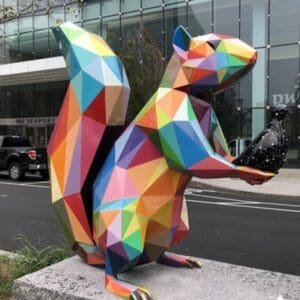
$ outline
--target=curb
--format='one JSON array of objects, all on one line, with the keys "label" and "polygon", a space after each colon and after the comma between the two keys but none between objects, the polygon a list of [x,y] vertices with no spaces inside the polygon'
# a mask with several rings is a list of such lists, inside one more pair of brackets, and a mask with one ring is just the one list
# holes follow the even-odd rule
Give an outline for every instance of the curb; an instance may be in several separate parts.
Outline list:
[{"label": "curb", "polygon": [[286,200],[295,201],[300,201],[300,196],[288,195],[281,195],[269,193],[262,193],[246,191],[233,189],[224,187],[216,186],[214,185],[201,182],[194,181],[192,180],[188,186],[192,188],[201,189],[212,189],[216,191],[221,192],[239,195],[248,196],[252,196],[250,197],[256,196],[260,198],[268,200],[271,199],[282,200],[282,199]]},{"label": "curb", "polygon": [[3,256],[12,257],[14,257],[18,254],[15,253],[3,250],[0,249],[0,257]]},{"label": "curb", "polygon": [[[277,300],[297,299],[300,292],[300,276],[286,274],[241,266],[204,259],[200,259],[202,263],[202,268],[189,269],[184,267],[172,271],[170,267],[154,263],[144,265],[123,274],[121,278],[140,286],[147,285],[155,300],[172,300],[201,299],[205,300],[218,299],[246,300],[261,299]],[[19,300],[29,299],[34,300],[46,299],[71,300],[113,300],[118,299],[104,288],[104,279],[105,273],[104,269],[92,267],[85,264],[80,258],[75,256],[15,280],[12,291],[12,300]]]}]

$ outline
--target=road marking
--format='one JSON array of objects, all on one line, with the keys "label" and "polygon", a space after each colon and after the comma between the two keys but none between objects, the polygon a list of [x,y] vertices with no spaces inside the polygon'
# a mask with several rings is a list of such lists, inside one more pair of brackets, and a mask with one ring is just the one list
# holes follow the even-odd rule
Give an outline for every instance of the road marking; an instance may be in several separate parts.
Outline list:
[{"label": "road marking", "polygon": [[204,192],[212,193],[216,193],[217,192],[213,190],[197,189],[191,188],[187,188],[184,193],[189,195],[194,194],[200,194]]},{"label": "road marking", "polygon": [[1,196],[0,194],[0,197],[7,197],[7,195],[6,194],[2,194]]},{"label": "road marking", "polygon": [[213,202],[201,200],[198,200],[186,199],[187,202],[198,203],[214,205],[228,206],[233,207],[238,207],[254,209],[263,210],[280,211],[285,212],[289,212],[300,213],[300,209],[298,210],[287,209],[277,208],[266,207],[254,206],[248,206],[246,202],[245,204],[245,201],[239,203],[235,202],[234,203],[226,202]]},{"label": "road marking", "polygon": [[50,189],[50,186],[32,185],[34,184],[17,183],[7,182],[0,181],[0,184],[6,185],[19,186],[33,187],[36,188],[34,187],[39,188],[43,188]]},{"label": "road marking", "polygon": [[33,184],[21,184],[21,186],[31,187],[44,188],[50,189],[50,186],[35,185]]},{"label": "road marking", "polygon": [[35,182],[30,182],[27,184],[33,184],[33,185],[42,183],[43,185],[43,183],[48,184],[49,184],[49,181],[33,181]]},{"label": "road marking", "polygon": [[[236,202],[238,202],[251,205],[253,204],[260,205],[271,205],[278,206],[295,207],[300,208],[300,204],[291,204],[281,203],[265,202],[246,200],[239,199],[233,198],[224,197],[207,195],[206,195],[203,197],[215,199],[219,199],[224,201],[225,200]],[[190,193],[189,195],[191,195]],[[196,194],[195,196],[197,196]]]}]

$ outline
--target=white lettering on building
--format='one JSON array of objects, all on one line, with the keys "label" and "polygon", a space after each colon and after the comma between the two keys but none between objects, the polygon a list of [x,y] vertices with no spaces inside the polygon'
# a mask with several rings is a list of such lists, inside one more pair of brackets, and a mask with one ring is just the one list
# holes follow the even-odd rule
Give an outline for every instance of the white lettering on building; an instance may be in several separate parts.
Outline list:
[{"label": "white lettering on building", "polygon": [[273,105],[282,104],[290,105],[294,105],[299,98],[300,96],[300,92],[296,94],[287,94],[289,93],[283,94],[276,94],[272,95],[272,101]]},{"label": "white lettering on building", "polygon": [[16,118],[0,119],[0,125],[25,125],[31,127],[35,127],[51,125],[55,124],[57,117],[53,117],[51,116],[49,117],[43,117],[23,118]]}]

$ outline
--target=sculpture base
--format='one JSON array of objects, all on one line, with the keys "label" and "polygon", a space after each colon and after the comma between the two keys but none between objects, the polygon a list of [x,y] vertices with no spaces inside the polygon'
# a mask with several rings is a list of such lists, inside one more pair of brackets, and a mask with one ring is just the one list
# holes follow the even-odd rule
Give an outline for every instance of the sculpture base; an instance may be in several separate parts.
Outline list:
[{"label": "sculpture base", "polygon": [[[297,299],[300,294],[300,277],[296,276],[273,272],[200,259],[203,265],[202,269],[176,269],[154,263],[138,267],[121,276],[134,283],[150,289],[154,299],[172,300],[197,299],[205,300],[210,299],[250,299]],[[104,269],[86,265],[79,257],[72,257],[42,270],[25,276],[15,281],[13,288],[13,299],[62,299],[66,300],[120,299],[104,290]]]}]

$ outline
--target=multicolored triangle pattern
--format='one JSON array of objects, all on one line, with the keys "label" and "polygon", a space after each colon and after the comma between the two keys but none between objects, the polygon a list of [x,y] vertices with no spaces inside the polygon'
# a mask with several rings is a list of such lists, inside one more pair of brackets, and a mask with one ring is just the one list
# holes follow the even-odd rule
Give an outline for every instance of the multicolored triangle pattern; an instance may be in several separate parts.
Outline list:
[{"label": "multicolored triangle pattern", "polygon": [[[69,239],[72,243],[76,243],[82,253],[90,263],[99,261],[99,257],[93,257],[93,249],[95,245],[92,232],[92,185],[96,174],[94,170],[98,171],[112,146],[115,139],[123,130],[130,91],[124,67],[118,58],[102,38],[90,33],[75,25],[68,22],[53,30],[61,45],[70,75],[70,83],[56,124],[48,146],[48,151],[51,169],[51,182],[52,200]],[[103,153],[102,149],[106,149]]]},{"label": "multicolored triangle pattern", "polygon": [[256,51],[238,39],[223,35],[211,34],[192,38],[181,25],[175,32],[173,39],[174,53],[163,76],[160,86],[144,107],[127,128],[120,134],[111,135],[111,128],[124,124],[129,91],[125,70],[121,63],[102,39],[70,23],[62,24],[56,34],[61,41],[65,58],[70,71],[70,84],[48,148],[51,168],[52,200],[65,229],[74,242],[77,253],[90,264],[105,264],[107,289],[120,296],[133,299],[151,299],[147,290],[117,279],[117,275],[137,265],[155,261],[175,266],[189,265],[189,260],[184,256],[165,254],[166,250],[184,239],[189,230],[188,217],[184,194],[185,188],[193,176],[204,178],[233,177],[240,178],[252,183],[262,183],[275,175],[244,167],[238,167],[232,164],[227,144],[219,122],[211,104],[211,96],[223,90],[245,74],[255,65]]},{"label": "multicolored triangle pattern", "polygon": [[[181,241],[189,231],[188,218],[183,193],[192,176],[205,178],[228,177],[238,177],[243,179],[263,182],[273,175],[247,168],[237,167],[230,162],[229,150],[219,122],[210,102],[198,97],[205,92],[215,93],[228,86],[253,66],[256,58],[256,51],[242,42],[229,37],[214,34],[193,38],[180,26],[175,33],[173,42],[175,51],[164,75],[160,87],[114,145],[94,184],[93,202],[94,206],[94,239],[106,256],[106,272],[108,276],[114,276],[131,268],[132,266],[159,259],[169,247]],[[114,292],[121,294],[115,286]]]}]

